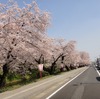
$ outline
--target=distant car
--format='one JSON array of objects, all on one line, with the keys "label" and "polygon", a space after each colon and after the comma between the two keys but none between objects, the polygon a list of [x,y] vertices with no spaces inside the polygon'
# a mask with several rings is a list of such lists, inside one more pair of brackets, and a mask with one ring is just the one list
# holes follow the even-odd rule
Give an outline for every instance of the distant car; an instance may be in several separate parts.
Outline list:
[{"label": "distant car", "polygon": [[100,70],[100,66],[96,66],[97,69]]}]

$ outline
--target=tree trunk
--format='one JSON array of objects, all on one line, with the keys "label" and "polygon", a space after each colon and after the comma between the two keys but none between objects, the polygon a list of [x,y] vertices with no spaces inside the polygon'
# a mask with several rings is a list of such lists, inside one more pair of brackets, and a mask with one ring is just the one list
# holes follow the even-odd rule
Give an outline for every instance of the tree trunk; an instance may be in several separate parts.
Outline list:
[{"label": "tree trunk", "polygon": [[66,71],[70,71],[70,68],[66,65],[65,68],[68,70]]},{"label": "tree trunk", "polygon": [[1,76],[0,83],[0,87],[4,87],[6,84],[6,78],[8,74],[9,70],[8,66],[6,65],[8,64],[4,64],[3,67],[3,74]]},{"label": "tree trunk", "polygon": [[73,65],[71,63],[70,68],[71,70],[75,69]]},{"label": "tree trunk", "polygon": [[63,72],[63,68],[61,66],[60,71]]},{"label": "tree trunk", "polygon": [[49,67],[45,68],[47,67],[43,66],[43,70],[49,73],[50,75],[51,71],[51,68]]},{"label": "tree trunk", "polygon": [[52,75],[54,73],[56,66],[57,61],[64,55],[62,54],[61,54],[55,59],[53,56],[54,61],[51,66],[50,73]]},{"label": "tree trunk", "polygon": [[50,71],[51,76],[54,72],[56,67],[56,65],[55,67],[56,63],[52,63]]}]

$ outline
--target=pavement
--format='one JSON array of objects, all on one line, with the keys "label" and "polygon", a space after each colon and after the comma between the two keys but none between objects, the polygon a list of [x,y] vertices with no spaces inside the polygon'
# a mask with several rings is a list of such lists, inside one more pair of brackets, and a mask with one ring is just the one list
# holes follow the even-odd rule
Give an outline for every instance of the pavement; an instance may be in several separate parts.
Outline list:
[{"label": "pavement", "polygon": [[[77,92],[81,92],[81,94],[83,90],[84,91],[83,83],[82,86],[81,85],[82,81],[87,80],[90,74],[91,75],[92,75],[91,72],[91,71],[94,73],[92,74],[96,74],[93,72],[94,71],[93,69],[88,69],[88,67],[82,67],[84,68],[80,68],[67,72],[63,73],[59,75],[54,76],[41,80],[37,82],[32,83],[17,89],[11,91],[7,91],[2,93],[0,93],[0,99],[46,99],[53,93],[64,85],[69,82],[74,78],[78,79],[75,77],[81,73],[86,70],[87,71],[89,70],[89,73],[87,73],[88,75],[86,75],[86,76],[84,79],[85,80],[79,81],[76,80],[76,82],[68,86],[66,90],[66,87],[63,93],[63,90],[60,95],[59,93],[60,91],[56,94],[55,94],[56,96],[49,98],[52,99],[74,99],[78,98],[77,99],[79,99],[78,97],[74,98],[76,93],[76,96],[77,94]],[[74,94],[73,98],[67,98],[70,97],[70,94],[71,96],[73,92],[74,93]],[[90,82],[93,83],[93,82],[90,77]],[[77,89],[76,87],[77,87],[80,86],[82,87],[80,88]],[[85,84],[87,82],[84,82],[84,86]],[[91,99],[93,98],[89,98],[87,99]],[[99,98],[95,98],[93,99],[97,99]],[[96,83],[95,80],[94,83]],[[75,94],[74,91],[76,92]],[[83,98],[86,99],[88,98]],[[81,77],[83,78],[83,76]],[[81,78],[80,76],[79,78]],[[91,86],[90,87],[91,89]],[[73,90],[70,90],[71,89]]]},{"label": "pavement", "polygon": [[100,76],[98,75],[99,71],[97,74],[97,70],[93,67],[95,66],[92,66],[83,73],[67,85],[59,91],[52,96],[53,97],[47,98],[50,99],[100,99]]}]

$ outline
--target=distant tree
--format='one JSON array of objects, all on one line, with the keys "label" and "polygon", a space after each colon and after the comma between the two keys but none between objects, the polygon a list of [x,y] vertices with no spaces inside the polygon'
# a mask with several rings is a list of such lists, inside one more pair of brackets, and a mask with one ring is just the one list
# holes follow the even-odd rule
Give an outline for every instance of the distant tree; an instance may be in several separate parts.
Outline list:
[{"label": "distant tree", "polygon": [[63,47],[60,43],[61,39],[53,39],[52,46],[51,45],[52,50],[51,48],[52,55],[51,53],[52,56],[50,58],[50,63],[49,61],[50,65],[51,63],[49,73],[52,74],[53,74],[57,65],[58,59],[59,61],[64,54],[63,53],[63,49],[62,49]]},{"label": "distant tree", "polygon": [[75,47],[76,41],[69,41],[66,46],[65,49],[66,56],[64,61],[66,65],[66,68],[71,68],[69,67],[74,66],[74,60],[75,62],[74,58],[75,60],[75,55],[76,51],[75,53]]},{"label": "distant tree", "polygon": [[81,53],[80,51],[80,56],[81,60],[80,61],[80,65],[85,66],[90,64],[91,63],[90,60],[89,54],[86,52],[82,51]]},{"label": "distant tree", "polygon": [[53,50],[52,53],[53,53],[51,63],[52,61],[51,68],[51,74],[52,74],[56,67],[57,62],[60,60],[61,66],[62,69],[62,63],[64,67],[65,63],[67,68],[67,64],[70,63],[71,65],[71,58],[72,56],[71,55],[75,48],[75,45],[76,41],[69,41],[68,43],[63,39],[58,39],[56,40],[55,40],[53,49],[51,50]]}]

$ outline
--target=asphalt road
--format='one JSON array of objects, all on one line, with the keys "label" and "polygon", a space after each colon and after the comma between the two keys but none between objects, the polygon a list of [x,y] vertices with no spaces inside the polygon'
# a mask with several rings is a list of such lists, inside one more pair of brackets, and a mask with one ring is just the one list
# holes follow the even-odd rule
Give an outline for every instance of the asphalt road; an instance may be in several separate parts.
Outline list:
[{"label": "asphalt road", "polygon": [[[62,86],[68,82],[72,79],[74,78],[81,73],[87,69],[89,67],[82,67],[84,68],[80,68],[67,72],[63,73],[59,75],[54,76],[44,79],[44,78],[38,81],[27,85],[17,89],[9,91],[3,92],[5,93],[0,93],[0,99],[45,99],[54,92]],[[64,98],[59,98],[62,99]],[[57,97],[56,99],[58,99]]]},{"label": "asphalt road", "polygon": [[93,66],[92,66],[83,73],[75,79],[70,83],[63,88],[51,97],[50,99],[100,99],[100,78],[97,72]]}]

